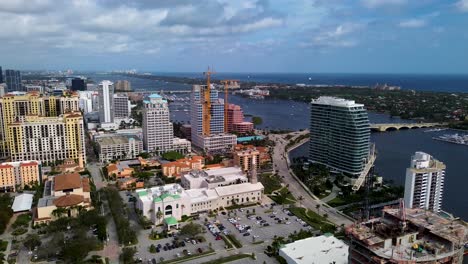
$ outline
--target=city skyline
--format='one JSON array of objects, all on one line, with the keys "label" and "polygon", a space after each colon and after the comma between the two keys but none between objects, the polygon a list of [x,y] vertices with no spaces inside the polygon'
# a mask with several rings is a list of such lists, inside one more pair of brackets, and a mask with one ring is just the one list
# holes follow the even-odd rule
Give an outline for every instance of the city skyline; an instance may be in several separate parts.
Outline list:
[{"label": "city skyline", "polygon": [[402,73],[461,73],[468,65],[465,49],[468,39],[464,26],[468,20],[468,0],[443,1],[439,0],[412,1],[406,0],[316,1],[261,1],[247,0],[231,2],[223,0],[192,3],[187,1],[142,1],[135,3],[111,0],[73,1],[59,4],[49,0],[37,0],[26,3],[22,1],[10,1],[0,4],[0,13],[4,30],[0,33],[3,68],[24,70],[43,69],[109,70],[127,68],[134,68],[143,71],[182,72],[196,72],[210,64],[224,72],[259,72]]}]

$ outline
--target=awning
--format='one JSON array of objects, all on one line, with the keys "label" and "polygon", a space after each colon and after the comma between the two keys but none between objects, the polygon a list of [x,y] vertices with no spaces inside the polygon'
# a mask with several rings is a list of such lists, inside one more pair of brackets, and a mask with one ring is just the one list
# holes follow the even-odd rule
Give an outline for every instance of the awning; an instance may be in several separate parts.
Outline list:
[{"label": "awning", "polygon": [[15,197],[12,207],[13,212],[29,211],[31,209],[33,201],[33,194],[22,194]]}]

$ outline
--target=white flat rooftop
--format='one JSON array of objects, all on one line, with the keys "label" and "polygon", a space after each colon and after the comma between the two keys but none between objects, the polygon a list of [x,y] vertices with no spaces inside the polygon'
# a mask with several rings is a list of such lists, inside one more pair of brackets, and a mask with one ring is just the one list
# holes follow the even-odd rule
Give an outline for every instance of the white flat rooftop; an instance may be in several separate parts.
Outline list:
[{"label": "white flat rooftop", "polygon": [[364,105],[355,103],[355,101],[351,100],[341,99],[343,98],[332,97],[326,96],[322,96],[317,99],[313,99],[312,102],[312,104],[328,105],[342,107],[364,107]]},{"label": "white flat rooftop", "polygon": [[219,196],[225,196],[234,195],[242,193],[257,191],[263,190],[264,186],[260,183],[254,183],[256,184],[248,183],[244,183],[240,184],[236,184],[225,186],[220,187],[216,187],[214,190],[216,191]]},{"label": "white flat rooftop", "polygon": [[325,263],[346,264],[348,263],[348,246],[342,241],[331,235],[324,235],[317,237],[313,237],[300,240],[294,242],[286,245],[280,249],[280,256],[286,259],[288,264],[321,264]]},{"label": "white flat rooftop", "polygon": [[15,197],[12,207],[13,212],[29,211],[31,209],[33,200],[33,194],[29,194],[25,193]]},{"label": "white flat rooftop", "polygon": [[202,188],[200,189],[195,189],[185,190],[185,192],[190,198],[190,203],[195,203],[204,202],[212,200],[219,198],[218,197],[217,193],[213,190],[211,190],[206,188]]}]

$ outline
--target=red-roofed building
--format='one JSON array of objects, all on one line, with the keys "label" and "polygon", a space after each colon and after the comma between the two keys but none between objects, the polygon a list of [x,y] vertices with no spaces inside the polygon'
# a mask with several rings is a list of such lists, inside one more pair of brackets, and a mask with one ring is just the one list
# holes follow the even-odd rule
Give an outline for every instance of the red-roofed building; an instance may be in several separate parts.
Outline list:
[{"label": "red-roofed building", "polygon": [[200,170],[203,168],[204,164],[204,158],[201,156],[194,156],[190,158],[188,158],[180,159],[173,162],[166,163],[161,165],[163,175],[167,177],[174,177],[179,178],[181,174],[181,173],[186,172],[192,170]]},{"label": "red-roofed building", "polygon": [[37,161],[26,161],[22,162],[6,162],[0,164],[0,191],[16,191],[17,186],[22,189],[25,185],[31,186],[37,184],[41,182],[42,175],[40,163]]}]

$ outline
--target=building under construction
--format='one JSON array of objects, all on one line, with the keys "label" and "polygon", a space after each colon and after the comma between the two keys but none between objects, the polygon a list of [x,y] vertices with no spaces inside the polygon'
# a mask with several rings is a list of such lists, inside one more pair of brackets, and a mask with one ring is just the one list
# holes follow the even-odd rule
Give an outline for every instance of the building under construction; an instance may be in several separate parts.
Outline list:
[{"label": "building under construction", "polygon": [[191,99],[191,125],[192,129],[191,134],[192,142],[194,145],[207,153],[211,153],[232,151],[237,142],[237,137],[234,135],[226,133],[225,120],[226,115],[225,100],[218,97],[218,91],[214,89],[210,81],[211,72],[209,71],[204,74],[207,76],[207,85],[194,85],[192,90]]},{"label": "building under construction", "polygon": [[349,263],[398,263],[402,264],[419,263],[463,263],[464,246],[468,240],[468,231],[467,224],[460,220],[448,217],[447,218],[435,213],[421,209],[405,209],[403,205],[398,208],[384,208],[382,217],[374,219],[348,227],[346,231],[350,239],[349,254]]}]

